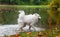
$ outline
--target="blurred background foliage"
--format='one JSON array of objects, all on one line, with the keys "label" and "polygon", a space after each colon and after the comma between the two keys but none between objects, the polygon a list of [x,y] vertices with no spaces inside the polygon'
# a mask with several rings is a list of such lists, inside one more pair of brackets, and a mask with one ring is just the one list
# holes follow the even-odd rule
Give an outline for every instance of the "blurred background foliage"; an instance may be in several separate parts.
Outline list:
[{"label": "blurred background foliage", "polygon": [[[38,26],[42,27],[43,26],[43,27],[48,27],[49,24],[48,19],[49,19],[49,17],[51,17],[51,21],[53,21],[51,22],[51,25],[55,25],[56,24],[56,20],[54,20],[54,18],[52,18],[51,16],[55,16],[52,14],[53,13],[53,10],[52,9],[54,9],[54,8],[52,8],[52,6],[54,4],[55,7],[55,2],[51,4],[49,4],[52,0],[0,0],[0,5],[8,5],[8,6],[6,6],[6,7],[4,6],[2,7],[2,6],[0,6],[0,24],[17,24],[18,15],[19,13],[18,12],[19,10],[24,10],[26,12],[26,14],[33,14],[33,13],[37,13],[41,15],[42,19],[41,20],[39,20],[39,22],[38,22]],[[50,13],[48,14],[48,10]],[[51,13],[52,15],[50,16]],[[49,6],[47,6],[49,4]],[[23,6],[21,6],[22,4]],[[11,5],[11,8],[10,5]],[[60,8],[58,9],[59,10]],[[16,6],[16,5],[18,5]],[[44,5],[42,6],[42,5]],[[29,6],[31,6],[29,7]],[[39,6],[41,6],[39,7]],[[49,7],[51,7],[49,8]],[[26,6],[27,5],[27,6]],[[24,7],[25,6],[25,7]],[[57,14],[56,14],[57,15]],[[60,15],[59,16],[60,16]]]},{"label": "blurred background foliage", "polygon": [[48,19],[47,21],[49,15],[48,14],[47,12],[48,6],[44,7],[46,6],[42,7],[36,8],[38,7],[33,8],[25,7],[27,8],[23,7],[18,7],[14,6],[16,7],[7,7],[9,8],[5,7],[6,8],[1,7],[0,10],[0,24],[17,24],[17,21],[19,12],[17,11],[22,10],[24,10],[26,14],[30,14],[37,13],[41,15],[42,19],[40,21],[39,19],[38,26],[41,26],[41,28],[43,24],[43,28],[45,25],[46,27],[48,23]]},{"label": "blurred background foliage", "polygon": [[[0,24],[4,25],[7,24],[7,25],[10,24],[17,24],[17,21],[19,12],[17,11],[22,10],[24,10],[26,14],[32,14],[36,13],[40,14],[42,18],[41,17],[41,21],[40,19],[39,21],[35,26],[46,28],[49,26],[48,23],[48,21],[49,15],[47,11],[48,9],[48,5],[44,5],[46,6],[40,6],[36,7],[38,6],[34,7],[36,6],[31,7],[27,7],[17,6],[8,6],[10,7],[6,6],[0,6]],[[55,24],[55,20],[54,19],[50,19],[52,20],[52,24]],[[38,25],[37,26],[37,24],[38,24]]]},{"label": "blurred background foliage", "polygon": [[49,5],[49,11],[48,12],[51,17],[56,21],[56,26],[57,28],[60,24],[60,1],[59,3],[60,0],[53,0]]},{"label": "blurred background foliage", "polygon": [[0,4],[4,4],[11,5],[46,5],[52,0],[0,0]]},{"label": "blurred background foliage", "polygon": [[8,8],[0,8],[0,24],[12,24],[16,23],[17,20],[16,20],[18,16],[17,15],[18,13],[14,11],[15,9],[10,8],[12,9]]}]

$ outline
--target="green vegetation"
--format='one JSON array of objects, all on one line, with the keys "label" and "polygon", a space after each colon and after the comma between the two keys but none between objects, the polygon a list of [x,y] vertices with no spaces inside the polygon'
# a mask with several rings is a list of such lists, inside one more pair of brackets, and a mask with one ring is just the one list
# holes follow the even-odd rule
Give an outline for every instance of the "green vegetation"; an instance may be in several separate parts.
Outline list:
[{"label": "green vegetation", "polygon": [[0,0],[0,4],[4,4],[13,5],[43,5],[41,4],[45,5],[48,4],[51,0]]},{"label": "green vegetation", "polygon": [[[9,7],[8,9],[6,8],[0,8],[0,24],[12,24],[16,23],[17,20],[16,20],[18,16],[18,13],[16,11],[15,12],[13,8],[12,11]],[[13,13],[13,11],[14,11],[14,12]]]},{"label": "green vegetation", "polygon": [[[42,35],[42,37],[58,37],[56,36],[60,37],[60,30],[58,29],[53,29],[49,30],[48,28],[48,30],[36,32],[32,32],[29,36],[27,33],[28,32],[23,32],[19,34],[19,36],[24,37],[29,37],[27,36],[32,37],[37,37],[38,33],[41,32],[39,35]],[[15,35],[10,35],[11,37],[15,37]]]},{"label": "green vegetation", "polygon": [[0,15],[1,13],[0,17],[1,15],[0,20],[1,18],[0,23],[3,24],[16,24],[17,23],[18,13],[19,15],[18,11],[21,10],[23,10],[27,13],[25,14],[30,14],[31,12],[31,14],[35,13],[39,13],[40,14],[42,18],[39,22],[38,24],[41,25],[39,24],[45,25],[43,24],[47,25],[48,23],[47,24],[48,15],[47,11],[48,7],[47,5],[35,6],[31,6],[25,5],[27,6],[21,5],[23,6],[17,5],[11,6],[13,5],[9,6],[5,5],[6,6],[0,6],[0,12],[1,10]]},{"label": "green vegetation", "polygon": [[[24,10],[26,14],[31,14],[36,13],[40,14],[42,18],[41,19],[40,21],[39,19],[38,26],[38,27],[42,27],[47,28],[45,31],[41,31],[43,35],[41,36],[44,37],[54,37],[59,36],[60,37],[60,28],[59,30],[60,26],[60,0],[52,0],[52,3],[51,0],[0,0],[0,24],[17,24],[17,21],[19,12],[17,11],[22,10]],[[32,32],[32,35],[31,33],[30,37],[34,37],[37,36],[38,32]],[[23,37],[27,37],[27,32],[23,32],[25,33],[21,33],[19,34]],[[14,37],[14,35],[11,36]],[[49,27],[50,25],[50,29]],[[49,5],[49,3],[50,3],[50,4]],[[1,6],[1,4],[2,4],[2,5]]]},{"label": "green vegetation", "polygon": [[59,3],[60,0],[53,0],[49,5],[49,12],[48,12],[52,18],[56,21],[56,27],[59,26],[60,22],[60,1]]}]

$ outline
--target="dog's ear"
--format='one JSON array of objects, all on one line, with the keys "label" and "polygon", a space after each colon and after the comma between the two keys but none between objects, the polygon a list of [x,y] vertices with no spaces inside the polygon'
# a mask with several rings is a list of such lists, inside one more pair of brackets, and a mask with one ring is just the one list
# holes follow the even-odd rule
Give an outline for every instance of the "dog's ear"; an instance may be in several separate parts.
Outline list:
[{"label": "dog's ear", "polygon": [[37,13],[32,14],[35,15],[37,15]]},{"label": "dog's ear", "polygon": [[35,13],[36,16],[40,15],[36,13]]},{"label": "dog's ear", "polygon": [[35,14],[37,14],[36,12]]},{"label": "dog's ear", "polygon": [[22,10],[20,10],[17,12],[25,14],[26,13]]}]

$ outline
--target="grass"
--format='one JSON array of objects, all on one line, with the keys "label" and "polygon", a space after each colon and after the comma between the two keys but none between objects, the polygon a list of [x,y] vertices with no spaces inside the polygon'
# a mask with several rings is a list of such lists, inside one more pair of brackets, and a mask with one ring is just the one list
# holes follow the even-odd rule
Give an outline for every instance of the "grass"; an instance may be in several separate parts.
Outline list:
[{"label": "grass", "polygon": [[48,5],[0,5],[0,8],[48,8]]},{"label": "grass", "polygon": [[[54,37],[59,36],[60,37],[59,33],[60,35],[60,30],[46,30],[44,31],[39,31],[42,33],[42,37]],[[21,35],[21,37],[28,37],[27,32],[23,32],[18,35]],[[30,36],[31,37],[36,37],[38,34],[38,32],[32,32]],[[13,34],[11,37],[15,37]]]},{"label": "grass", "polygon": [[[23,37],[27,37],[28,36],[26,32],[19,34]],[[37,32],[31,32],[33,33],[29,36],[33,37],[37,35]]]},{"label": "grass", "polygon": [[[21,35],[21,37],[28,37],[27,32],[23,32],[18,35]],[[35,37],[36,36],[38,32],[31,32],[33,33],[29,36],[31,37]],[[13,34],[11,37],[15,37]]]}]

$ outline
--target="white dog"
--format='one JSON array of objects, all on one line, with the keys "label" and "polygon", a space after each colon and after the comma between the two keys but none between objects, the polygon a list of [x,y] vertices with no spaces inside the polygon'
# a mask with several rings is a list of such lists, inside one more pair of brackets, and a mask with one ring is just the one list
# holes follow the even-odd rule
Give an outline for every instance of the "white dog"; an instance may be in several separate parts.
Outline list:
[{"label": "white dog", "polygon": [[19,29],[23,30],[21,29],[27,25],[29,25],[29,31],[30,29],[30,28],[34,26],[34,24],[38,22],[38,18],[41,19],[41,16],[38,14],[37,13],[33,14],[25,15],[25,12],[23,11],[18,11],[20,12],[18,22],[18,24],[21,24],[23,26]]}]

